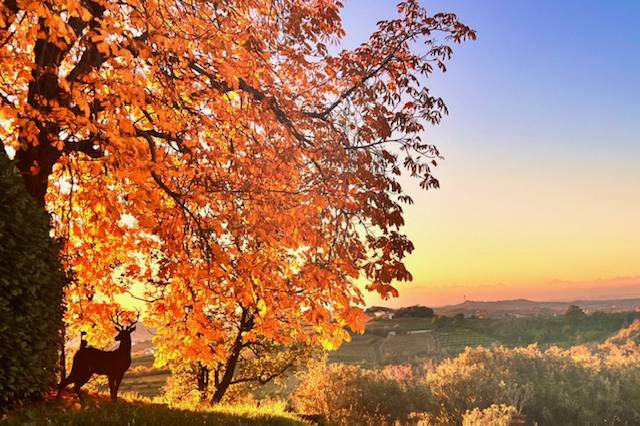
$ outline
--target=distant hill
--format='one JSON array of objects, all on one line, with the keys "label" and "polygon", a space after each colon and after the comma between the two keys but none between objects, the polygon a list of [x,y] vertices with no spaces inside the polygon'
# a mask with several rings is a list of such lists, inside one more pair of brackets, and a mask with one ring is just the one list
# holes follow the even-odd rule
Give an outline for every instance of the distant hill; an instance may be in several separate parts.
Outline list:
[{"label": "distant hill", "polygon": [[484,317],[509,316],[554,315],[564,314],[570,305],[576,305],[583,309],[587,313],[596,311],[611,312],[633,311],[640,307],[640,298],[632,299],[598,300],[579,300],[567,302],[545,302],[522,299],[495,301],[465,301],[464,303],[434,308],[435,314],[451,316],[460,313],[466,316],[473,315]]},{"label": "distant hill", "polygon": [[[154,329],[147,327],[140,321],[136,326],[135,331],[131,334],[132,342],[132,352],[134,353],[141,352],[149,348],[152,348],[152,338],[156,333]],[[66,347],[74,354],[80,344],[80,340],[79,336],[68,341],[67,342]],[[100,349],[104,349],[111,350],[119,346],[119,342],[113,341]],[[116,333],[114,330],[113,334],[115,338]]]},{"label": "distant hill", "polygon": [[156,333],[154,329],[145,326],[143,323],[139,322],[136,326],[136,330],[132,334],[132,340],[134,343],[141,342],[151,341],[153,337]]},{"label": "distant hill", "polygon": [[138,323],[135,331],[131,334],[132,340],[132,353],[138,355],[151,355],[155,352],[152,341],[153,337],[156,333],[154,329],[146,327],[143,323]]}]

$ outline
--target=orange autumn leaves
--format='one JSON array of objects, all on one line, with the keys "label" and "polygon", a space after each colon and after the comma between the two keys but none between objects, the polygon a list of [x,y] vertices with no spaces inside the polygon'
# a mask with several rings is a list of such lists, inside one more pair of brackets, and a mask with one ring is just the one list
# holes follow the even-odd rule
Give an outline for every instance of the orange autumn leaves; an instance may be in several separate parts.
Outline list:
[{"label": "orange autumn leaves", "polygon": [[336,345],[346,337],[345,326],[361,330],[365,316],[356,308],[363,300],[355,280],[365,278],[369,289],[386,296],[395,293],[394,281],[411,279],[402,259],[414,248],[399,229],[403,222],[401,201],[410,201],[396,180],[403,166],[426,187],[438,186],[430,170],[440,153],[419,138],[427,123],[437,124],[447,108],[424,87],[422,78],[451,57],[449,43],[475,38],[475,33],[450,14],[429,15],[415,0],[400,4],[398,19],[380,22],[378,31],[357,49],[330,53],[343,37],[339,1],[299,0],[220,2],[161,0],[16,0],[0,5],[1,138],[5,146],[13,147],[28,190],[52,212],[56,234],[66,239],[64,254],[77,279],[67,290],[68,322],[105,325],[117,295],[144,287],[149,319],[158,329],[159,346],[169,359],[191,354],[194,359],[220,356],[214,345],[227,339],[240,310],[248,310],[256,322],[251,334],[286,343],[299,340]]}]

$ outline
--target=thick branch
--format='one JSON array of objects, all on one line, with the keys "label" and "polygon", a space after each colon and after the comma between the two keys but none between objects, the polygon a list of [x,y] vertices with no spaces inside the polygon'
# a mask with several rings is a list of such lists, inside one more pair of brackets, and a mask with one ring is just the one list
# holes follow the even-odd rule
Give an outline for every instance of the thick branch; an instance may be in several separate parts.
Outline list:
[{"label": "thick branch", "polygon": [[[243,78],[238,78],[238,88],[243,91],[250,94],[254,100],[262,102],[267,102],[268,106],[275,116],[279,123],[280,123],[289,129],[296,139],[308,145],[314,146],[313,142],[297,130],[292,121],[279,105],[275,98],[271,97],[247,83]],[[217,79],[213,74],[207,71],[195,62],[191,62],[189,66],[192,70],[207,77],[211,86],[223,93],[227,93],[235,90],[226,83]]]},{"label": "thick branch", "polygon": [[[99,69],[106,61],[108,57],[100,52],[97,48],[97,44],[91,41],[72,70],[68,74],[66,78],[70,83],[78,80],[95,69]],[[134,46],[134,43],[128,42],[123,48],[127,49],[135,57],[137,57],[139,53],[138,49]],[[149,34],[145,32],[141,35],[132,39],[133,42],[140,42],[146,40]]]},{"label": "thick branch", "polygon": [[273,372],[266,374],[262,374],[252,377],[245,377],[237,379],[231,381],[230,385],[248,382],[256,382],[262,385],[266,384],[276,378],[283,375],[289,369],[294,366],[294,360],[291,360],[288,362],[279,369]]},{"label": "thick branch", "polygon": [[65,142],[64,148],[64,152],[68,154],[74,152],[82,152],[90,157],[95,159],[103,157],[104,153],[95,142],[96,142],[97,138],[95,135],[91,137],[77,142]]}]

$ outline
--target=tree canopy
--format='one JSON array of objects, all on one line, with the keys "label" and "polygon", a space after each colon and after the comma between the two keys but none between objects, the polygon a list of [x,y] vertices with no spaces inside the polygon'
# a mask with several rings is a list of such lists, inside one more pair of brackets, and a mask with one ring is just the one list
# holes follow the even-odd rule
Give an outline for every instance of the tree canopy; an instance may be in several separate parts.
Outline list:
[{"label": "tree canopy", "polygon": [[52,213],[56,233],[65,238],[64,257],[75,273],[76,283],[67,288],[68,320],[103,324],[114,309],[113,297],[129,289],[130,282],[146,282],[153,318],[167,359],[190,357],[215,365],[222,355],[217,348],[249,317],[253,327],[244,339],[266,336],[281,343],[299,340],[335,345],[347,337],[343,327],[363,328],[362,295],[356,284],[358,278],[384,297],[397,294],[393,281],[411,280],[403,259],[414,247],[400,229],[404,219],[401,204],[411,202],[397,181],[403,167],[426,188],[439,186],[431,171],[441,154],[420,136],[426,125],[438,123],[447,110],[443,100],[429,92],[424,77],[445,66],[452,53],[451,44],[475,38],[475,33],[449,13],[429,14],[414,0],[399,3],[397,19],[379,22],[376,33],[354,50],[339,50],[344,33],[340,17],[340,0],[249,0],[244,2],[175,0],[7,0],[0,7],[0,138],[12,150],[29,192]]}]

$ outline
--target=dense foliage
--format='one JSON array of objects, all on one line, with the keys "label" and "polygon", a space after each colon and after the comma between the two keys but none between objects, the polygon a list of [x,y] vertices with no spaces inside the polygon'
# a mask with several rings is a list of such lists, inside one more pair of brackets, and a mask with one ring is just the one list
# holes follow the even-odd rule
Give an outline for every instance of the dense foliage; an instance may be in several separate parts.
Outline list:
[{"label": "dense foliage", "polygon": [[636,344],[640,344],[640,320],[635,320],[632,324],[620,330],[614,335],[607,339],[606,343],[615,345],[616,344],[623,344],[629,341],[635,342]]},{"label": "dense foliage", "polygon": [[48,216],[44,210],[36,205],[33,199],[25,190],[23,182],[4,150],[0,146],[0,406],[16,399],[38,394],[54,382],[62,321],[61,297],[64,281],[58,256],[58,247],[49,236]]},{"label": "dense foliage", "polygon": [[640,318],[640,312],[595,312],[590,314],[571,316],[560,315],[556,316],[545,315],[516,317],[488,318],[469,317],[465,318],[437,315],[430,319],[408,318],[399,318],[395,315],[393,320],[372,320],[367,323],[365,334],[369,334],[384,337],[391,331],[401,334],[416,330],[431,330],[434,338],[439,339],[447,335],[461,337],[462,347],[450,346],[443,342],[440,348],[444,353],[453,354],[461,351],[466,346],[474,346],[473,337],[482,337],[482,344],[501,344],[505,346],[524,346],[535,343],[542,346],[555,345],[568,347],[579,344],[602,343],[614,333],[629,326],[633,321]]},{"label": "dense foliage", "polygon": [[511,426],[513,420],[517,413],[514,407],[501,404],[494,404],[484,409],[475,408],[472,410],[467,411],[463,417],[462,426]]},{"label": "dense foliage", "polygon": [[550,316],[542,316],[514,318],[484,319],[467,318],[457,323],[449,322],[451,326],[483,333],[508,346],[525,346],[531,344],[569,346],[590,343],[602,343],[612,334],[623,328],[628,327],[632,322],[640,317],[640,312],[626,312],[614,313],[596,312],[588,315]]},{"label": "dense foliage", "polygon": [[355,366],[318,362],[311,365],[302,376],[303,381],[296,389],[291,397],[293,406],[297,412],[306,413],[321,414],[328,424],[351,425],[383,425],[408,422],[413,413],[423,412],[432,409],[429,405],[432,401],[427,388],[414,379],[411,368],[406,366],[391,366],[381,370],[368,370]]},{"label": "dense foliage", "polygon": [[[517,414],[526,418],[527,424],[556,425],[588,425],[593,424],[634,425],[640,422],[640,346],[629,340],[617,345],[608,342],[593,349],[578,346],[567,349],[553,347],[546,350],[533,346],[511,349],[503,347],[483,348],[469,348],[455,358],[446,359],[437,366],[424,369],[406,366],[387,367],[383,370],[367,370],[357,366],[329,365],[310,369],[293,395],[293,405],[304,412],[321,414],[332,424],[393,424],[397,421],[403,424],[437,425],[442,426],[466,424],[507,424]],[[388,371],[404,372],[389,377]]]},{"label": "dense foliage", "polygon": [[637,385],[640,379],[640,352],[634,343],[622,346],[604,345],[594,352],[580,346],[566,350],[551,348],[543,352],[536,347],[510,349],[502,348],[487,349],[481,348],[469,349],[455,359],[445,361],[427,376],[427,385],[438,402],[439,410],[436,417],[445,424],[458,424],[466,411],[477,407],[484,408],[496,403],[514,406],[531,421],[536,421],[540,424],[582,425],[589,424],[618,424],[631,425],[640,423],[640,390]]}]

